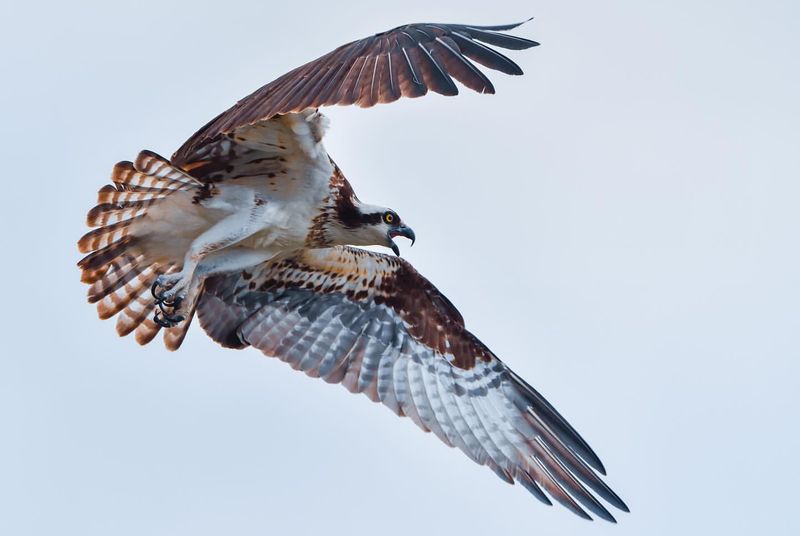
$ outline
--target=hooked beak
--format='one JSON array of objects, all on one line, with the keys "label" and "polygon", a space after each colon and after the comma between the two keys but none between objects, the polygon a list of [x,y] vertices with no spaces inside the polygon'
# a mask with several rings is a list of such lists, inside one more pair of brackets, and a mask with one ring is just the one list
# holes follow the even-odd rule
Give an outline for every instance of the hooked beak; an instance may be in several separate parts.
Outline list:
[{"label": "hooked beak", "polygon": [[389,246],[395,254],[395,255],[400,256],[400,252],[399,248],[392,238],[398,236],[402,236],[408,238],[411,242],[412,247],[415,242],[416,237],[414,231],[409,227],[403,224],[402,223],[399,227],[393,228],[388,231],[387,235]]}]

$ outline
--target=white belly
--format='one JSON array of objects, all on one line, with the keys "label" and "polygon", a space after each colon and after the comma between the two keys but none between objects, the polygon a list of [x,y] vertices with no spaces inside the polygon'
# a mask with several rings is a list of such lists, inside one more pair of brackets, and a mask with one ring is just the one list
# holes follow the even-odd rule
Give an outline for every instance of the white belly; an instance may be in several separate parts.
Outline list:
[{"label": "white belly", "polygon": [[327,190],[311,191],[299,196],[297,191],[288,199],[263,187],[262,183],[250,184],[220,184],[218,194],[204,203],[205,210],[215,212],[220,219],[237,211],[249,210],[255,197],[265,205],[258,224],[261,229],[253,234],[241,240],[237,245],[254,249],[277,250],[291,250],[303,247],[311,223],[318,210],[319,202],[328,194]]},{"label": "white belly", "polygon": [[[242,239],[231,245],[276,253],[302,248],[313,219],[317,213],[320,202],[328,193],[327,188],[310,188],[306,191],[294,191],[294,195],[288,199],[265,188],[263,182],[240,181],[215,185],[213,196],[197,201],[197,191],[184,191],[176,192],[151,208],[143,219],[133,229],[135,234],[147,241],[146,248],[151,259],[167,259],[181,262],[194,241],[212,228],[225,235],[235,236],[242,219],[231,216],[246,216],[251,213],[256,220],[248,220],[257,231],[243,233]],[[230,230],[223,229],[230,224]]]},{"label": "white belly", "polygon": [[239,243],[240,246],[256,249],[282,250],[293,250],[303,247],[309,228],[311,220],[311,215],[301,208],[276,202],[268,206],[267,213],[264,219],[265,227]]}]

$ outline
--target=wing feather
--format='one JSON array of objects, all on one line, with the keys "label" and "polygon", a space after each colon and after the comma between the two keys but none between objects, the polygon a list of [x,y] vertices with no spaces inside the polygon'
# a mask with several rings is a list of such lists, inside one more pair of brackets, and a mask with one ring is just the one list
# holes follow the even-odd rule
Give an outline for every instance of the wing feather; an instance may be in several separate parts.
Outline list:
[{"label": "wing feather", "polygon": [[422,430],[431,431],[445,444],[459,448],[471,459],[488,467],[506,482],[519,482],[538,499],[550,505],[552,498],[583,518],[591,519],[589,512],[607,521],[615,521],[600,499],[625,512],[628,506],[597,476],[603,469],[596,455],[563,417],[537,392],[514,373],[467,330],[459,312],[436,288],[400,259],[353,248],[339,247],[326,249],[302,250],[249,270],[247,279],[236,273],[209,278],[197,312],[201,325],[214,339],[230,346],[253,346],[312,376],[344,385],[349,391],[363,393],[416,423]]},{"label": "wing feather", "polygon": [[323,56],[291,71],[255,91],[212,120],[190,138],[172,157],[175,164],[190,162],[200,147],[241,127],[269,120],[276,116],[329,105],[357,105],[367,107],[395,101],[401,97],[420,97],[430,90],[445,95],[455,95],[459,92],[453,78],[475,91],[493,93],[493,87],[486,76],[471,63],[470,59],[488,68],[511,74],[522,74],[522,70],[514,62],[486,45],[520,51],[538,45],[535,41],[502,33],[523,24],[484,26],[420,23],[406,25],[343,45]]}]

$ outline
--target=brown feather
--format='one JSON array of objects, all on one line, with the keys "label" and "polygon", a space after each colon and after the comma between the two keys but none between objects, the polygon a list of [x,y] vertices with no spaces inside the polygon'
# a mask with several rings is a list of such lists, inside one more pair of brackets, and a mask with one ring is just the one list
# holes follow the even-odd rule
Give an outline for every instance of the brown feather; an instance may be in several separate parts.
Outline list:
[{"label": "brown feather", "polygon": [[490,82],[466,57],[470,57],[488,68],[519,75],[522,71],[511,60],[479,42],[483,41],[498,47],[518,50],[535,46],[536,42],[500,33],[519,25],[484,27],[450,24],[411,24],[346,44],[321,57],[291,71],[255,91],[212,120],[196,133],[173,155],[172,162],[185,170],[191,165],[199,148],[209,141],[231,132],[242,126],[268,120],[275,116],[323,106],[356,104],[367,107],[396,100],[401,96],[416,97],[426,94],[428,88],[443,95],[456,95],[458,90],[451,76],[475,91],[494,92]]}]

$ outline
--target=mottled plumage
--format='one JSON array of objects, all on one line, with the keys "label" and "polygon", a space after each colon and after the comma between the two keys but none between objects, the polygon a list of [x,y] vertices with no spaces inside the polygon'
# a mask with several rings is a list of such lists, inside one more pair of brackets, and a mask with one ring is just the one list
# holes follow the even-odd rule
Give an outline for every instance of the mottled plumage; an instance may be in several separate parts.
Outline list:
[{"label": "mottled plumage", "polygon": [[416,238],[394,210],[362,202],[322,144],[328,122],[316,108],[336,104],[355,104],[364,107],[434,91],[449,96],[458,92],[453,79],[478,92],[495,92],[489,79],[470,61],[509,74],[522,74],[521,68],[490,46],[520,50],[538,43],[503,33],[519,24],[500,26],[412,24],[350,43],[271,82],[221,114],[193,135],[169,160],[144,150],[134,162],[119,162],[86,219],[92,230],[79,240],[81,277],[101,319],[116,316],[119,335],[134,333],[138,343],[147,344],[163,329],[166,348],[179,349],[196,314],[203,329],[219,344],[232,348],[254,347],[310,375],[367,395],[489,468],[508,483],[519,482],[543,503],[554,499],[582,517],[589,518],[588,511],[606,520],[615,520],[600,500],[627,512],[622,500],[599,478],[606,471],[592,449],[547,401],[512,371],[466,328],[463,318],[452,303],[403,259],[351,247],[377,244],[399,252],[393,237]]}]

